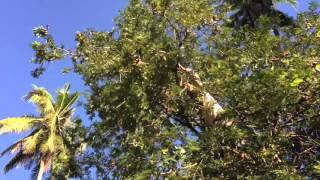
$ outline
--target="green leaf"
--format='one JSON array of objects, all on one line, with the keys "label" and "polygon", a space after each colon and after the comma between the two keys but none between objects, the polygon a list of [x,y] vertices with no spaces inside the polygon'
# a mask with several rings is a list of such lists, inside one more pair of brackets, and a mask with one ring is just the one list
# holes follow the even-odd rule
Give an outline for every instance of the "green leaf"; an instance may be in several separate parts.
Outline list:
[{"label": "green leaf", "polygon": [[293,80],[290,84],[291,87],[296,87],[300,85],[300,84],[304,82],[304,80],[300,78],[297,78]]},{"label": "green leaf", "polygon": [[319,38],[320,38],[320,29],[318,32],[317,30],[316,37]]},{"label": "green leaf", "polygon": [[320,64],[317,64],[315,67],[316,71],[320,72]]}]

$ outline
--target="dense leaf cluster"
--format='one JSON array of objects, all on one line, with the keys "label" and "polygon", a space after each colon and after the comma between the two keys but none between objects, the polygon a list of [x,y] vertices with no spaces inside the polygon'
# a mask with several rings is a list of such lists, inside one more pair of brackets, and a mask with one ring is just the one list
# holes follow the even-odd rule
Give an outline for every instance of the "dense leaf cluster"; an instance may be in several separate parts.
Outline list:
[{"label": "dense leaf cluster", "polygon": [[[93,120],[85,140],[88,145],[87,155],[79,158],[79,163],[85,173],[93,169],[98,179],[117,178],[133,179],[196,178],[240,178],[244,177],[287,178],[318,177],[320,172],[319,155],[320,146],[319,87],[320,70],[319,53],[320,25],[319,14],[315,5],[311,5],[309,11],[300,13],[293,23],[281,24],[285,14],[259,14],[255,20],[256,25],[252,28],[245,23],[237,27],[230,27],[232,13],[241,11],[233,1],[205,0],[131,0],[128,6],[116,19],[116,28],[110,32],[102,32],[91,30],[76,33],[77,46],[73,52],[67,52],[56,45],[49,34],[44,29],[36,31],[46,42],[33,44],[36,62],[42,67],[45,63],[61,59],[66,55],[70,55],[73,63],[73,71],[79,74],[90,89],[86,104],[87,113]],[[88,179],[93,173],[87,173]],[[244,3],[256,2],[252,0]]]}]

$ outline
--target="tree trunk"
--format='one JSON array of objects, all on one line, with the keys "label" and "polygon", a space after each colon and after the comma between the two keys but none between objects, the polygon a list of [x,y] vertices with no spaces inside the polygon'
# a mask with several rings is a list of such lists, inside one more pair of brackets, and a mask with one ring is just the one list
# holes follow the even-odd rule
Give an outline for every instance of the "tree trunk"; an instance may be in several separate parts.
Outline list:
[{"label": "tree trunk", "polygon": [[43,175],[44,171],[44,161],[42,160],[41,159],[39,171],[38,173],[37,180],[42,180]]}]

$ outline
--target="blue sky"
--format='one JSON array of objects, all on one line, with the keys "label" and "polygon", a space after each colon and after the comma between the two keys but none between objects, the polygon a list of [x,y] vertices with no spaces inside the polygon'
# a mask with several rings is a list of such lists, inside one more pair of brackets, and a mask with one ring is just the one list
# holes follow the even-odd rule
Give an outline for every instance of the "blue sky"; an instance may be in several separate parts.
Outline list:
[{"label": "blue sky", "polygon": [[[30,62],[33,52],[30,47],[31,42],[35,39],[32,35],[32,28],[41,25],[50,25],[50,31],[54,36],[58,42],[62,42],[67,48],[75,45],[74,39],[76,31],[81,31],[87,28],[94,28],[100,30],[110,30],[113,26],[112,20],[126,4],[128,0],[28,0],[0,0],[0,57],[1,61],[0,72],[0,81],[2,85],[0,89],[0,119],[35,113],[34,107],[21,99],[30,90],[32,84],[45,87],[53,94],[57,88],[63,87],[66,82],[72,83],[72,90],[84,89],[81,79],[73,74],[61,75],[62,68],[67,64],[63,62],[50,66],[47,72],[39,79],[34,79],[30,76],[30,72],[34,67]],[[15,179],[23,180],[29,178],[30,172],[21,168],[17,168],[5,175],[0,172],[0,180]],[[280,8],[292,15],[299,11],[307,8],[309,0],[300,0],[296,8],[281,5]],[[4,135],[0,137],[0,151],[19,138],[22,135]],[[0,158],[0,166],[1,170],[10,157]]]},{"label": "blue sky", "polygon": [[[63,87],[66,82],[72,83],[72,90],[79,89],[83,89],[82,80],[73,74],[61,76],[61,70],[66,64],[62,62],[50,67],[46,73],[38,80],[31,77],[29,71],[35,67],[30,63],[33,52],[30,47],[31,42],[35,39],[32,34],[32,28],[41,25],[50,25],[50,31],[56,38],[58,42],[62,42],[67,47],[73,47],[75,44],[74,39],[76,31],[82,31],[88,28],[93,28],[101,30],[110,30],[113,26],[112,20],[126,4],[128,0],[118,0],[114,1],[108,0],[0,0],[0,57],[1,61],[0,70],[0,81],[2,85],[0,89],[0,119],[35,113],[34,106],[23,101],[21,97],[31,90],[33,84],[45,87],[53,94],[57,88]],[[15,179],[20,180],[29,179],[29,172],[24,170],[23,167],[12,171],[5,175],[0,172],[0,180]],[[2,150],[22,135],[5,135],[0,137],[0,150]],[[4,165],[9,159],[9,157],[0,158],[0,168],[2,169]]]}]

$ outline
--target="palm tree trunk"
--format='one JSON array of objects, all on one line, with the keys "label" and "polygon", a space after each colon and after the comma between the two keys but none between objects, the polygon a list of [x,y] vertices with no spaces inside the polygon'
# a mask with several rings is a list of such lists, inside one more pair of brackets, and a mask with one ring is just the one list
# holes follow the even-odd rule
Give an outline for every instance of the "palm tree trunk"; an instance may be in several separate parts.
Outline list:
[{"label": "palm tree trunk", "polygon": [[41,159],[39,171],[38,173],[37,180],[42,180],[43,175],[44,171],[44,161],[42,160]]}]

